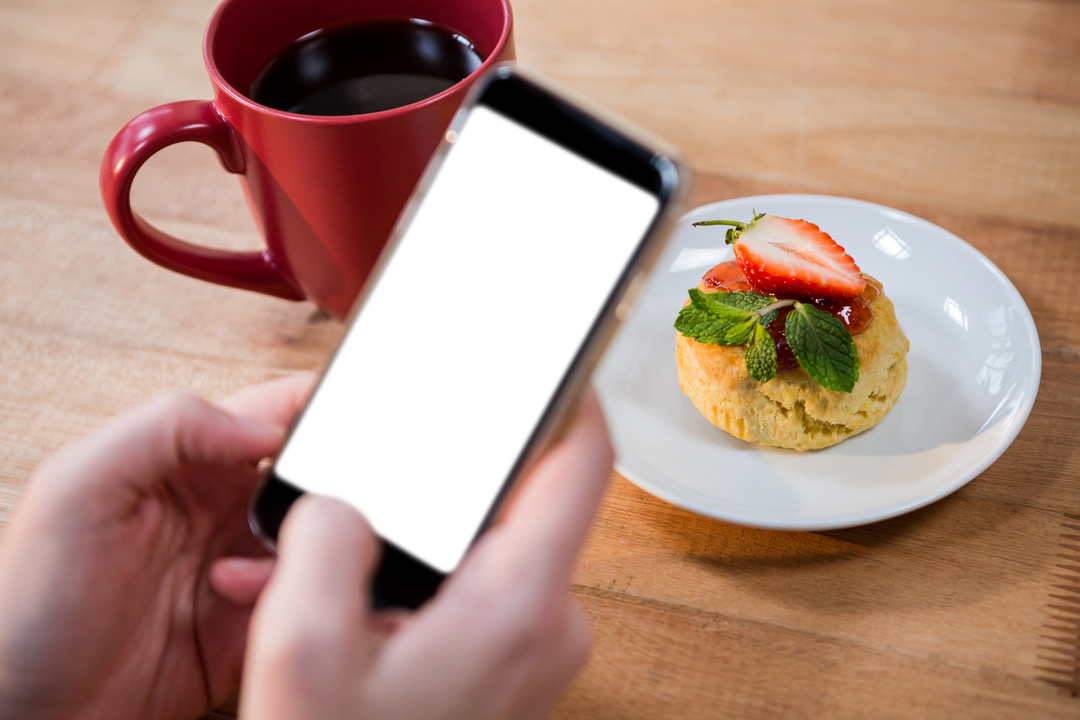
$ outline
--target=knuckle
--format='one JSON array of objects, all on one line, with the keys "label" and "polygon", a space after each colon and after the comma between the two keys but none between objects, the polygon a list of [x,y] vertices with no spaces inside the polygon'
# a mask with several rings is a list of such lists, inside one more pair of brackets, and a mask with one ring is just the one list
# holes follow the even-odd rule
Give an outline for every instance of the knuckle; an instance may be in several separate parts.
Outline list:
[{"label": "knuckle", "polygon": [[181,391],[171,391],[161,396],[155,403],[155,409],[167,415],[181,415],[201,410],[206,402],[189,393]]},{"label": "knuckle", "polygon": [[171,448],[179,464],[183,465],[202,460],[205,453],[205,425],[210,405],[203,400],[191,394],[179,391],[172,391],[161,397],[153,408],[157,422],[160,442],[166,447]]}]

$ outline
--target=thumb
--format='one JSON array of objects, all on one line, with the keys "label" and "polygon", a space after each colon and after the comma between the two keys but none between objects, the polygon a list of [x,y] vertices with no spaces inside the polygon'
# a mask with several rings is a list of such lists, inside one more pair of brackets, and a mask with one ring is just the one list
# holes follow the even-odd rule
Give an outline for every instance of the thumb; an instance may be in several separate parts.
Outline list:
[{"label": "thumb", "polygon": [[101,474],[113,476],[119,471],[126,476],[154,476],[185,464],[214,464],[229,465],[244,462],[255,462],[277,452],[283,440],[284,432],[280,426],[235,417],[202,399],[185,393],[175,392],[158,398],[116,419],[97,435],[73,444],[57,455],[58,462],[82,462],[84,471],[99,467]]},{"label": "thumb", "polygon": [[186,465],[252,466],[263,458],[276,454],[284,438],[284,430],[280,426],[235,417],[202,399],[183,393],[170,393],[117,418],[101,432],[65,448],[41,468],[29,490],[40,486],[39,495],[61,502],[66,498],[75,501],[87,497],[113,498],[117,492],[141,495],[164,475]]},{"label": "thumb", "polygon": [[350,506],[328,498],[306,495],[295,502],[286,517],[278,536],[278,559],[269,582],[258,601],[250,627],[245,662],[240,714],[241,718],[351,717],[359,699],[360,684],[377,651],[378,641],[369,627],[371,578],[379,554],[376,538],[365,518]]}]

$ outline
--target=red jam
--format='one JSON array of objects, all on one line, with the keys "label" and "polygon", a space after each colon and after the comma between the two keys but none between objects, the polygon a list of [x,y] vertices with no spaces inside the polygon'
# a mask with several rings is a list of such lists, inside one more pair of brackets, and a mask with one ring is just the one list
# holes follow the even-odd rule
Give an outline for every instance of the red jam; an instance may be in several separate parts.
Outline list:
[{"label": "red jam", "polygon": [[752,287],[736,261],[732,260],[717,265],[708,271],[702,278],[702,283],[708,288],[729,292],[746,291],[755,291]]},{"label": "red jam", "polygon": [[[862,333],[873,322],[873,314],[869,303],[880,294],[882,287],[877,280],[868,277],[865,288],[859,296],[851,300],[840,300],[824,298],[808,299],[816,307],[829,313],[841,320],[851,335]],[[727,261],[712,268],[702,278],[703,289],[711,289],[724,292],[757,291],[746,278],[736,261]],[[798,364],[783,334],[783,330],[787,315],[793,309],[789,306],[779,309],[777,319],[767,328],[777,347],[777,372],[793,371],[798,368]],[[806,302],[807,298],[796,298]]]}]

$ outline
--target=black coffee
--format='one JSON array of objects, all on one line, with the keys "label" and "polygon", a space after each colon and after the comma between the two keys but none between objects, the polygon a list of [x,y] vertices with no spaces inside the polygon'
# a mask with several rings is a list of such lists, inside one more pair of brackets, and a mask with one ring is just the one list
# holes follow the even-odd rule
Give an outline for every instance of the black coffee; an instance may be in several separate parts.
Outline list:
[{"label": "black coffee", "polygon": [[278,110],[307,115],[350,115],[376,112],[410,104],[442,92],[463,79],[479,67],[484,60],[470,40],[446,27],[419,20],[392,19],[356,22],[332,26],[309,34],[292,43],[267,64],[255,78],[248,94],[256,102]]}]

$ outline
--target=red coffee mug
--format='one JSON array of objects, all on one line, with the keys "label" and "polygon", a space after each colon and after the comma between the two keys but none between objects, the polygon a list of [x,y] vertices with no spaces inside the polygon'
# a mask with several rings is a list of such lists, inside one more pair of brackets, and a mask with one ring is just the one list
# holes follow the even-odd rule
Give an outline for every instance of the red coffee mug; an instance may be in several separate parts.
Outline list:
[{"label": "red coffee mug", "polygon": [[[204,36],[204,60],[214,88],[214,100],[177,102],[150,109],[127,124],[108,146],[99,180],[105,207],[117,231],[134,250],[161,266],[199,279],[294,300],[310,299],[338,319],[344,318],[413,189],[473,81],[486,67],[514,57],[511,11],[508,0],[225,0],[214,12]],[[384,18],[421,19],[441,24],[469,38],[486,59],[481,68],[442,93],[403,107],[360,116],[306,116],[275,110],[255,103],[243,94],[260,70],[282,50],[304,35],[339,22]],[[262,252],[232,252],[193,245],[154,228],[130,208],[130,188],[138,169],[155,151],[182,141],[202,142],[217,151],[226,170],[241,175],[242,186],[267,245]]]}]

